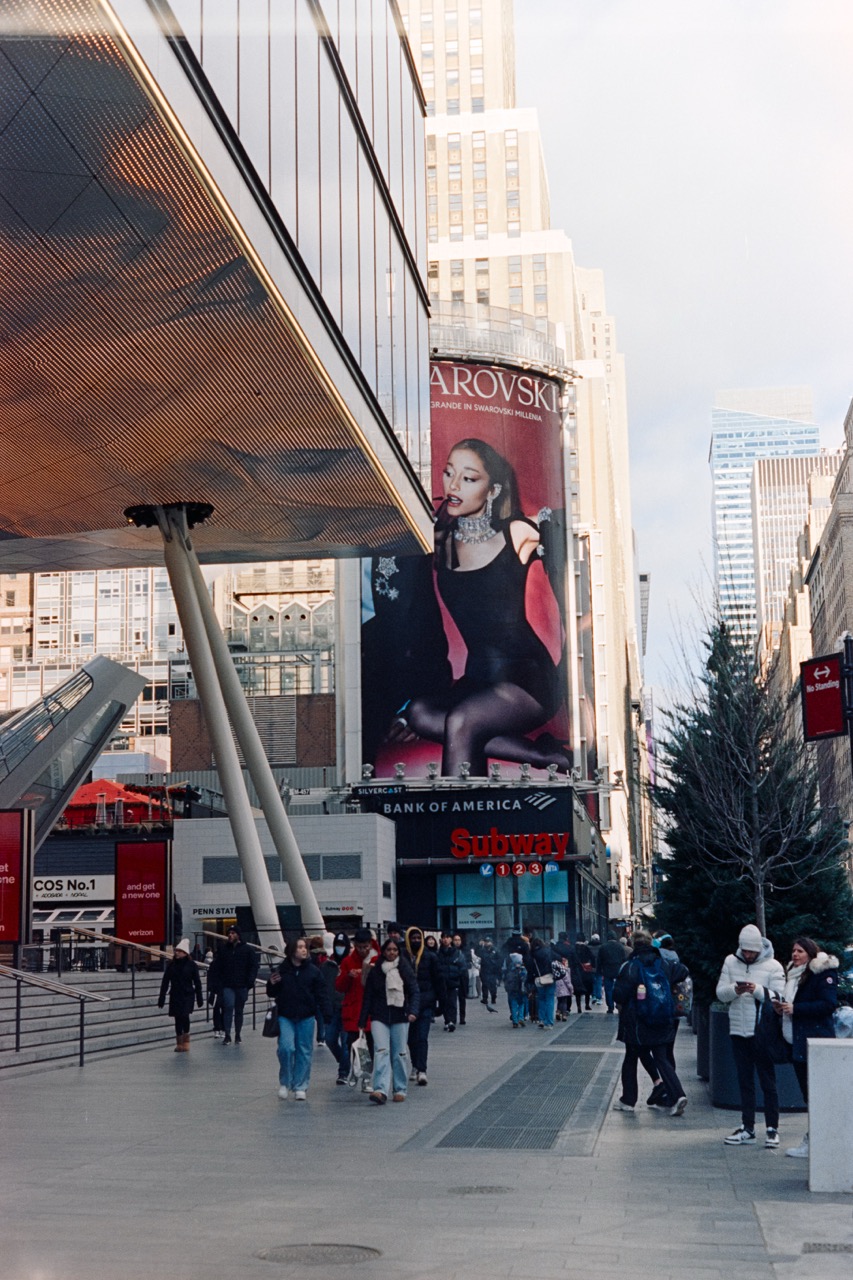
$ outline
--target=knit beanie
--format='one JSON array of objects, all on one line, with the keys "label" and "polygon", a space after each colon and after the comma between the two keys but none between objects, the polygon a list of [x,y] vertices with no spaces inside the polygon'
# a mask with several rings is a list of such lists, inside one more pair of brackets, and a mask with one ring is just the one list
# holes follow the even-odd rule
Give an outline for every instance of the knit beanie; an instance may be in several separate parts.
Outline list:
[{"label": "knit beanie", "polygon": [[761,952],[763,944],[763,938],[761,933],[755,924],[749,924],[742,929],[739,935],[738,946],[741,951],[745,950],[753,952]]},{"label": "knit beanie", "polygon": [[186,953],[189,956],[192,950],[190,942],[188,938],[184,938],[174,948],[175,952],[182,951]]}]

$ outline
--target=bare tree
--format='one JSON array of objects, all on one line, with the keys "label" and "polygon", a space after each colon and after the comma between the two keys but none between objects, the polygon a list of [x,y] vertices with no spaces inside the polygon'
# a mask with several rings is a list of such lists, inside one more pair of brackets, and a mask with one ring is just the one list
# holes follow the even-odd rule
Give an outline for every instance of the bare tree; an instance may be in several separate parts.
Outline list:
[{"label": "bare tree", "polygon": [[667,713],[655,799],[664,814],[670,837],[718,885],[735,879],[749,884],[754,896],[756,924],[766,933],[766,893],[792,889],[838,865],[844,846],[844,835],[836,814],[822,813],[818,805],[816,769],[811,750],[804,743],[791,702],[779,694],[768,674],[760,671],[752,646],[717,619],[706,635],[705,665],[692,690]]}]

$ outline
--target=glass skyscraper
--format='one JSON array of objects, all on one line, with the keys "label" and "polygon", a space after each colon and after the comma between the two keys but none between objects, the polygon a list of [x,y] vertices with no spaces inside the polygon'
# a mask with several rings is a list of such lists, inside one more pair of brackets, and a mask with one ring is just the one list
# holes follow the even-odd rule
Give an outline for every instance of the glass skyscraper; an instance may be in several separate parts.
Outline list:
[{"label": "glass skyscraper", "polygon": [[775,389],[719,392],[711,414],[712,430],[709,460],[711,467],[715,581],[722,618],[747,640],[754,641],[757,631],[756,582],[751,489],[753,466],[758,458],[812,456],[819,453],[819,427],[812,421],[811,398],[806,388],[779,388]]}]

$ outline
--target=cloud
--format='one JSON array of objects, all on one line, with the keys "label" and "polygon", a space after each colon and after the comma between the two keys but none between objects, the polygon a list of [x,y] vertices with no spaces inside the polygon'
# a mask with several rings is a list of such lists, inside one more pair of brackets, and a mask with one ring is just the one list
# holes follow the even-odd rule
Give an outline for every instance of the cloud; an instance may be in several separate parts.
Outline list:
[{"label": "cloud", "polygon": [[671,605],[687,615],[693,611],[691,589],[712,559],[708,466],[709,412],[718,387],[810,384],[826,445],[838,446],[853,385],[849,356],[853,343],[850,121],[853,117],[853,25],[847,0],[749,0],[515,0],[519,105],[538,107],[551,193],[552,224],[570,235],[578,263],[603,268],[620,348],[626,354],[634,500],[640,566],[652,573],[649,675],[653,683],[666,665]]}]

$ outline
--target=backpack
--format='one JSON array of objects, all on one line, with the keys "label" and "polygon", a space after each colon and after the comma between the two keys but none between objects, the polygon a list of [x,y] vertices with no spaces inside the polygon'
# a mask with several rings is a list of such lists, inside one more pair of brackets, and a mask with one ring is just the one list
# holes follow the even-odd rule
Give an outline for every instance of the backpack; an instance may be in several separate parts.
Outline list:
[{"label": "backpack", "polygon": [[508,994],[519,994],[523,992],[525,987],[527,974],[526,969],[523,963],[509,963],[505,973],[504,985]]},{"label": "backpack", "polygon": [[676,984],[673,990],[675,1005],[675,1018],[683,1018],[691,1015],[693,1003],[693,980],[689,975],[680,982]]},{"label": "backpack", "polygon": [[646,991],[645,1000],[636,999],[637,1018],[639,1023],[651,1028],[663,1028],[673,1021],[676,1015],[675,1001],[671,987],[668,967],[658,958],[652,968],[639,963],[633,973],[637,982],[645,985]]},{"label": "backpack", "polygon": [[558,982],[567,977],[568,973],[568,967],[560,960],[552,960],[551,965],[551,971],[555,981]]}]

